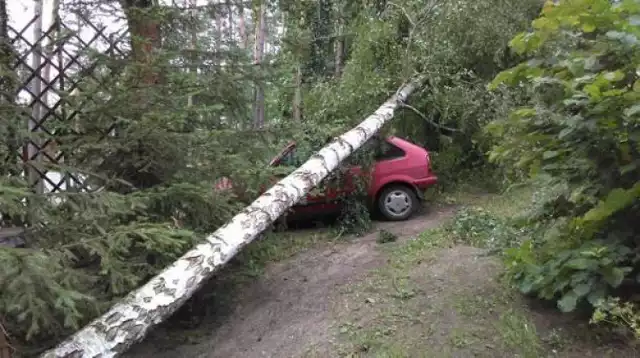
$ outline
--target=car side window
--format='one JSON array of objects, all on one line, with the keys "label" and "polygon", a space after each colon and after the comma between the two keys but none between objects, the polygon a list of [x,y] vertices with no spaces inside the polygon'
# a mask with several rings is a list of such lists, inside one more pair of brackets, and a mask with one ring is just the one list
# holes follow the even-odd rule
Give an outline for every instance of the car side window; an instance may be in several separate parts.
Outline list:
[{"label": "car side window", "polygon": [[395,159],[399,158],[404,157],[406,153],[400,148],[389,143],[385,141],[380,141],[379,144],[378,149],[375,153],[374,158],[377,161],[381,161]]},{"label": "car side window", "polygon": [[369,140],[359,149],[345,161],[345,165],[362,165],[367,162],[368,155],[373,155],[373,160],[377,162],[380,161],[389,160],[403,157],[407,154],[401,149],[391,144],[384,140],[374,137]]},{"label": "car side window", "polygon": [[378,138],[375,137],[370,139],[366,142],[354,153],[347,158],[343,163],[343,165],[348,166],[358,166],[363,165],[368,162],[369,155],[373,155],[375,158],[375,153],[377,152],[380,142]]}]

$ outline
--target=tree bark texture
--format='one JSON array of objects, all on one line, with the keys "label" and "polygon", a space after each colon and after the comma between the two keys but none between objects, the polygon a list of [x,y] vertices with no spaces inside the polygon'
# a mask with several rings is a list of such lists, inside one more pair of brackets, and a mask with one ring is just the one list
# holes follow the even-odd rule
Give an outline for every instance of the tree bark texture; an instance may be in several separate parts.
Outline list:
[{"label": "tree bark texture", "polygon": [[[257,10],[257,14],[256,18],[255,27],[254,58],[254,65],[261,67],[264,57],[266,34],[266,28],[265,17],[266,7],[265,0],[260,0]],[[265,121],[265,105],[264,90],[262,87],[262,83],[256,83],[254,90],[254,129],[262,129]]]},{"label": "tree bark texture", "polygon": [[302,65],[298,64],[296,68],[296,71],[294,79],[295,81],[295,85],[293,103],[293,120],[299,122],[302,120],[302,106],[303,102],[302,93],[302,86],[303,82],[302,75]]},{"label": "tree bark texture", "polygon": [[122,0],[122,4],[127,20],[131,41],[132,54],[134,62],[141,67],[140,70],[139,80],[141,85],[152,85],[158,83],[160,75],[159,71],[153,68],[154,57],[154,53],[161,45],[160,24],[156,14],[152,12],[155,5],[155,0]]},{"label": "tree bark texture", "polygon": [[[36,19],[33,29],[34,44],[31,55],[31,70],[36,74],[31,81],[29,88],[34,99],[32,103],[30,118],[26,119],[26,126],[29,132],[41,132],[38,121],[41,117],[41,114],[44,110],[40,102],[42,95],[42,64],[43,50],[42,46],[43,26],[43,0],[35,0],[34,9]],[[26,169],[29,184],[32,185],[37,193],[44,193],[44,184],[39,171],[42,157],[40,153],[42,141],[37,138],[33,138],[26,143],[26,156],[25,161],[31,164]],[[33,168],[34,163],[38,169]]]},{"label": "tree bark texture", "polygon": [[40,358],[108,358],[117,356],[145,337],[151,328],[165,320],[190,298],[213,274],[285,212],[302,198],[354,151],[358,149],[386,123],[393,118],[394,113],[422,81],[414,81],[402,87],[373,113],[357,126],[334,140],[315,154],[295,171],[280,181],[206,239],[140,288],[132,292],[107,312],[54,348],[44,353]]},{"label": "tree bark texture", "polygon": [[241,2],[238,6],[239,10],[239,26],[240,44],[240,48],[245,49],[247,48],[248,40],[246,31],[245,10],[244,6]]}]

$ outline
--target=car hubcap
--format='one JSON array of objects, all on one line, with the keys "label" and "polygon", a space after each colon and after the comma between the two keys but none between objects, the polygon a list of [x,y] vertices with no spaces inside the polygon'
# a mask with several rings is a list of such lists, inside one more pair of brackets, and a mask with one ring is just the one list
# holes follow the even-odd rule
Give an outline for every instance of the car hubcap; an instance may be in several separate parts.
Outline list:
[{"label": "car hubcap", "polygon": [[411,200],[408,195],[408,194],[402,191],[394,191],[389,193],[385,199],[385,207],[389,213],[393,215],[398,216],[405,214],[411,207]]}]

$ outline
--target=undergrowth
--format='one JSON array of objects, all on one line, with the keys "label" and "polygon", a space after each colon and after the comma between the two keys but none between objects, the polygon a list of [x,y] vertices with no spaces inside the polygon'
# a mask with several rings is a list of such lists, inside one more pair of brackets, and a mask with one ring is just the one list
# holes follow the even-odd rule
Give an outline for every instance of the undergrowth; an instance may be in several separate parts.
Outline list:
[{"label": "undergrowth", "polygon": [[[587,297],[589,305],[581,304],[580,308],[591,313],[591,323],[613,328],[617,331],[634,339],[640,339],[640,308],[635,302],[608,295],[604,285],[616,286],[622,282],[625,270],[616,268],[630,253],[622,248],[595,242],[590,246],[582,246],[579,250],[566,252],[559,264],[548,264],[548,268],[529,279],[524,279],[522,275],[523,264],[535,257],[536,241],[550,228],[533,225],[530,218],[545,212],[549,201],[558,197],[558,193],[563,188],[547,184],[545,180],[532,181],[528,186],[508,192],[497,198],[481,196],[469,197],[469,204],[458,211],[452,220],[443,227],[441,235],[445,235],[455,242],[488,249],[488,254],[496,254],[502,257],[506,267],[505,278],[513,288],[526,295],[532,295],[536,286],[544,282],[544,278],[557,280],[561,278],[560,285],[571,285],[573,294],[567,297],[543,296],[539,298],[557,299],[558,308],[563,311],[573,311],[579,304],[578,300],[583,294]],[[592,292],[592,284],[601,288]]]}]

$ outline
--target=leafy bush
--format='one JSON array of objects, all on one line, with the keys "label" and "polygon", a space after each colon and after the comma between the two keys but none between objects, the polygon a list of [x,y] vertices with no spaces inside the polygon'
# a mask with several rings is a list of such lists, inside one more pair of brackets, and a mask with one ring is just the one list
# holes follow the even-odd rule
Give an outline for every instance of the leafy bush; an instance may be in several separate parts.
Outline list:
[{"label": "leafy bush", "polygon": [[343,207],[340,215],[338,219],[337,225],[340,231],[340,234],[350,234],[358,236],[364,235],[370,231],[373,225],[370,212],[365,199],[351,198],[345,198],[343,201]]},{"label": "leafy bush", "polygon": [[394,234],[386,230],[380,230],[378,233],[378,238],[377,236],[376,242],[382,244],[396,241],[398,237]]},{"label": "leafy bush", "polygon": [[636,340],[640,340],[640,309],[637,304],[635,304],[628,302],[621,302],[619,298],[608,298],[608,299],[598,301],[595,305],[596,309],[590,322],[595,324],[606,323],[619,327],[631,333]]},{"label": "leafy bush", "polygon": [[533,30],[517,35],[510,44],[514,51],[531,59],[497,75],[490,89],[508,88],[521,94],[521,106],[513,111],[509,117],[497,120],[488,127],[489,132],[502,140],[491,152],[492,159],[544,179],[546,188],[540,192],[527,219],[534,233],[519,248],[508,250],[506,255],[512,280],[522,292],[550,300],[556,300],[561,311],[571,311],[584,304],[594,304],[610,295],[621,295],[623,286],[637,285],[638,261],[637,238],[640,231],[637,219],[640,215],[640,106],[640,74],[637,70],[640,64],[639,37],[640,3],[633,0],[614,2],[606,0],[571,0],[557,3],[547,2],[540,17],[532,22]]},{"label": "leafy bush", "polygon": [[526,229],[520,227],[511,219],[500,218],[489,212],[480,208],[471,207],[461,209],[455,216],[451,223],[447,225],[446,230],[455,240],[469,245],[486,248],[496,253],[502,249],[512,247],[518,245],[526,236]]}]

